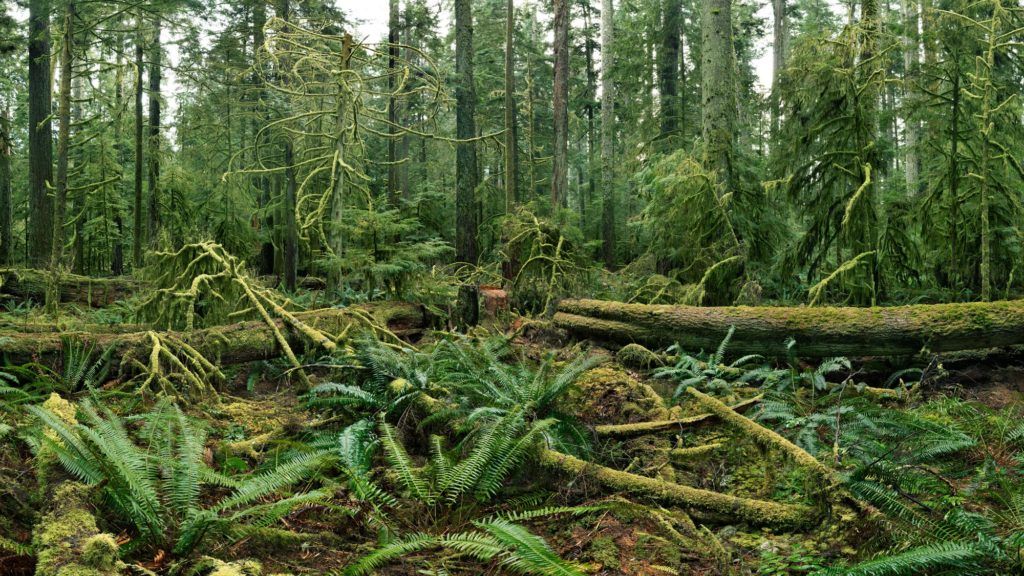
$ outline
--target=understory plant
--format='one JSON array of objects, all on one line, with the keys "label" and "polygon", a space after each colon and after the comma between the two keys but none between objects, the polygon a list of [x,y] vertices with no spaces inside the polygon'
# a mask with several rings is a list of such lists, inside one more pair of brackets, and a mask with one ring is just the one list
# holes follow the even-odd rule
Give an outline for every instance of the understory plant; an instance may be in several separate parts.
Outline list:
[{"label": "understory plant", "polygon": [[28,410],[42,424],[29,439],[36,449],[51,452],[67,472],[88,485],[95,486],[115,518],[130,527],[134,540],[132,546],[168,550],[181,558],[219,538],[237,539],[258,528],[271,525],[298,507],[324,501],[331,495],[329,490],[303,491],[284,496],[284,491],[311,476],[332,457],[327,451],[312,451],[298,454],[261,472],[241,477],[226,476],[213,469],[204,461],[207,433],[170,401],[160,401],[152,411],[130,420],[123,419],[101,403],[87,398],[78,405],[77,421],[38,406],[29,406]]}]

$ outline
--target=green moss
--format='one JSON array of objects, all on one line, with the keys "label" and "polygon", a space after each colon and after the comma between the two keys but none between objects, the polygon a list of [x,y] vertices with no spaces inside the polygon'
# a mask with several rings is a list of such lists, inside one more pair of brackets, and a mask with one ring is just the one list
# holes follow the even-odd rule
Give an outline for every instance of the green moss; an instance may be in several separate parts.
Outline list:
[{"label": "green moss", "polygon": [[655,367],[663,366],[665,362],[662,357],[642,345],[635,343],[630,343],[618,350],[615,356],[617,362],[622,365],[627,367],[639,369],[649,369]]},{"label": "green moss", "polygon": [[651,564],[670,566],[679,566],[682,562],[681,550],[679,545],[667,539],[657,535],[642,532],[638,534],[636,542],[636,553],[637,557],[647,559]]},{"label": "green moss", "polygon": [[602,568],[607,569],[617,570],[621,567],[620,552],[618,547],[612,538],[604,536],[600,536],[593,539],[588,546],[587,555],[591,561],[601,565]]},{"label": "green moss", "polygon": [[77,424],[76,413],[76,408],[73,403],[63,398],[55,392],[52,392],[48,399],[42,403],[42,407],[51,412],[65,422],[72,425]]},{"label": "green moss", "polygon": [[117,544],[112,535],[99,533],[95,518],[86,507],[90,487],[78,483],[66,482],[57,487],[51,501],[53,507],[34,529],[33,546],[37,553],[36,576],[112,576],[119,573],[121,565],[117,557],[118,551]]}]

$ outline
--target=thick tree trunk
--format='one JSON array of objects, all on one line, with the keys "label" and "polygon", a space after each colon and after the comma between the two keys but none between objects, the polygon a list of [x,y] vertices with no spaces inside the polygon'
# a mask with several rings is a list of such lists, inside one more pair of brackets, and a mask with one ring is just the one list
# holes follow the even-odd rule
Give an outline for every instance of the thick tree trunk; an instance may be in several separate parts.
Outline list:
[{"label": "thick tree trunk", "polygon": [[610,268],[614,267],[616,248],[614,174],[614,145],[613,141],[615,125],[614,104],[615,100],[614,87],[611,77],[611,70],[614,61],[613,57],[614,11],[613,0],[602,0],[601,43],[602,60],[601,71],[601,167],[603,207],[602,212],[602,249],[605,265]]},{"label": "thick tree trunk", "polygon": [[513,0],[507,0],[506,7],[504,95],[505,153],[505,207],[507,215],[513,212],[518,195],[517,136],[515,126],[516,107],[515,102],[514,45],[514,11]]},{"label": "thick tree trunk", "polygon": [[[682,0],[663,0],[663,25],[661,43],[661,48],[658,55],[659,61],[659,83],[661,126],[660,130],[662,138],[673,138],[677,135],[679,128],[679,84],[678,80],[679,64],[680,35],[682,15]],[[671,144],[668,149],[674,148]]]},{"label": "thick tree trunk", "polygon": [[[272,201],[270,185],[270,179],[265,175],[259,175],[257,179],[257,186],[260,192],[259,204],[266,211],[260,223],[262,238],[259,261],[260,273],[269,275],[274,272],[275,249],[273,238],[274,219],[268,207]],[[261,127],[268,122],[266,108],[267,95],[262,72],[252,75],[256,90],[255,96],[254,115],[252,130],[255,137]],[[257,54],[262,48],[265,42],[265,28],[267,20],[267,13],[265,0],[257,0],[253,7],[253,28],[252,32],[253,54]],[[254,159],[257,163],[260,159]]]},{"label": "thick tree trunk", "polygon": [[553,104],[554,129],[553,134],[553,161],[551,191],[552,210],[555,211],[564,206],[567,198],[568,184],[568,93],[569,59],[569,28],[570,24],[569,7],[569,0],[554,0],[553,5],[554,14],[553,18],[554,36],[553,43],[554,57]]},{"label": "thick tree trunk", "polygon": [[[64,346],[75,341],[93,344],[99,349],[114,348],[114,362],[128,352],[141,353],[150,341],[146,332],[119,333],[75,332],[0,332],[0,356],[15,364],[33,361],[48,361],[59,358]],[[209,360],[219,365],[227,365],[276,358],[283,352],[276,340],[274,333],[264,321],[259,320],[173,334],[193,347]],[[421,305],[392,302],[381,302],[352,307],[356,314],[344,309],[328,309],[296,313],[297,319],[315,329],[331,335],[355,332],[357,327],[367,325],[363,319],[366,315],[398,336],[416,334],[428,325],[429,316]],[[297,352],[309,342],[279,319],[275,325],[286,334],[289,345]]]},{"label": "thick tree trunk", "polygon": [[[345,254],[345,242],[343,224],[345,208],[347,182],[346,161],[346,136],[349,130],[349,104],[351,96],[346,88],[346,84],[339,82],[336,117],[337,127],[335,148],[337,159],[334,169],[334,187],[331,200],[331,220],[329,228],[329,236],[330,248],[336,258],[343,258]],[[346,33],[343,38],[340,60],[340,69],[341,73],[349,69],[353,41],[351,35]],[[332,265],[329,274],[328,284],[331,289],[341,289],[341,265]]]},{"label": "thick tree trunk", "polygon": [[919,21],[918,6],[916,0],[902,0],[904,27],[904,92],[903,96],[905,147],[905,178],[908,195],[915,196],[919,193],[919,179],[921,164],[918,150],[921,126],[914,109],[917,103],[920,60]]},{"label": "thick tree trunk", "polygon": [[[476,266],[478,258],[477,234],[478,230],[478,214],[476,191],[478,181],[476,145],[473,140],[476,136],[475,114],[476,100],[475,83],[473,69],[473,32],[472,9],[470,0],[455,0],[456,65],[457,82],[456,87],[456,133],[459,140],[456,149],[456,261]],[[479,314],[478,292],[475,286],[465,285],[460,287],[455,321],[462,327],[476,326]]]},{"label": "thick tree trunk", "polygon": [[702,0],[703,10],[701,21],[703,44],[702,72],[703,134],[707,167],[716,173],[720,195],[734,191],[734,156],[735,130],[737,111],[735,78],[735,57],[732,31],[731,0]]},{"label": "thick tree trunk", "polygon": [[11,131],[9,109],[5,107],[0,112],[0,265],[8,265],[13,261],[12,209],[13,205],[12,200],[11,143]]},{"label": "thick tree trunk", "polygon": [[790,353],[785,342],[790,338],[796,339],[795,354],[802,357],[914,355],[922,351],[947,352],[1024,344],[1024,301],[900,306],[883,308],[821,307],[702,307],[627,304],[593,300],[567,300],[560,303],[554,319],[555,324],[577,336],[618,343],[639,342],[654,346],[680,345],[687,351],[711,350],[718,346],[732,325],[737,328],[727,350],[734,354],[754,353],[782,357]]},{"label": "thick tree trunk", "polygon": [[[297,281],[298,253],[298,228],[296,219],[297,187],[297,176],[294,164],[294,151],[291,135],[283,134],[284,161],[285,165],[284,200],[281,207],[281,212],[284,228],[282,263],[284,285],[287,290],[292,292],[296,289]],[[278,7],[278,16],[286,22],[290,22],[291,12],[291,5],[290,0],[280,0]],[[290,64],[287,59],[281,64],[282,69],[287,69]]]},{"label": "thick tree trunk", "polygon": [[53,219],[53,204],[48,185],[53,179],[53,161],[51,111],[50,29],[50,0],[30,0],[29,7],[28,79],[29,100],[28,104],[29,140],[29,213],[27,230],[28,260],[33,266],[44,267],[51,254]]}]

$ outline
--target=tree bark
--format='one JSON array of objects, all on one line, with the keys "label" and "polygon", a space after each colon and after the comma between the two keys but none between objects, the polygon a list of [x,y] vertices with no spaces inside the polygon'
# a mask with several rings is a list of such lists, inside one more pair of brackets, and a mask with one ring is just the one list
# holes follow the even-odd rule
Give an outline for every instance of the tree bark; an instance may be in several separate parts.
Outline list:
[{"label": "tree bark", "polygon": [[136,269],[143,267],[142,248],[146,236],[143,219],[143,83],[144,61],[143,28],[141,10],[136,18],[135,70],[134,117],[135,130],[134,135],[134,201],[133,224],[133,264]]},{"label": "tree bark", "polygon": [[[283,137],[284,159],[285,167],[284,200],[281,211],[284,222],[283,255],[283,271],[284,287],[292,293],[297,287],[298,228],[296,220],[297,186],[297,177],[294,165],[294,154],[292,138],[287,132]],[[290,0],[280,0],[278,11],[279,17],[287,23],[290,19]],[[289,62],[283,62],[281,67],[286,70]]]},{"label": "tree bark", "polygon": [[69,149],[71,110],[71,95],[74,35],[73,35],[76,6],[75,2],[69,2],[66,9],[60,59],[60,79],[58,117],[57,166],[54,206],[50,266],[50,281],[47,286],[45,308],[51,314],[56,314],[60,298],[59,284],[63,266],[63,256],[65,240],[65,226],[68,183]]},{"label": "tree bark", "polygon": [[788,52],[789,36],[789,30],[786,0],[772,0],[773,12],[773,30],[774,34],[773,47],[773,73],[771,94],[772,94],[771,126],[773,136],[778,133],[781,104],[779,96],[781,74],[784,69]]},{"label": "tree bark", "polygon": [[[678,81],[679,63],[680,35],[682,15],[682,0],[663,0],[663,25],[661,43],[661,48],[658,55],[659,61],[659,83],[661,123],[660,132],[663,139],[677,137],[679,129],[679,85]],[[669,149],[675,147],[670,145]]]},{"label": "tree bark", "polygon": [[732,31],[731,0],[702,0],[703,10],[701,21],[703,50],[702,61],[703,136],[707,168],[715,172],[721,195],[734,190],[734,151],[736,118],[737,114],[735,77],[735,57]]},{"label": "tree bark", "polygon": [[602,58],[601,73],[601,169],[603,206],[602,211],[602,253],[605,265],[611,269],[615,264],[616,240],[615,218],[616,204],[614,189],[614,145],[613,141],[615,125],[614,105],[615,99],[615,89],[611,76],[611,70],[614,63],[612,46],[614,34],[614,11],[613,0],[602,0],[601,29],[601,54]]},{"label": "tree bark", "polygon": [[[351,97],[344,82],[339,82],[339,91],[337,97],[337,129],[335,150],[337,158],[334,168],[335,174],[331,202],[331,219],[329,231],[330,247],[336,258],[343,258],[345,254],[345,244],[343,226],[347,180],[347,173],[345,167],[346,144],[345,140],[349,127],[349,101]],[[349,68],[352,49],[352,36],[346,33],[343,38],[339,70],[341,75]],[[328,283],[330,289],[342,289],[341,280],[340,265],[331,265]]]},{"label": "tree bark", "polygon": [[513,0],[507,0],[506,7],[504,93],[505,155],[505,210],[507,215],[512,213],[518,197],[518,177],[516,121],[514,56],[514,28],[515,24]]},{"label": "tree bark", "polygon": [[158,233],[161,223],[160,205],[161,201],[160,182],[161,99],[162,47],[160,38],[161,26],[158,19],[154,24],[153,38],[151,47],[152,53],[149,71],[149,105],[148,186],[148,237],[150,244],[158,242]]},{"label": "tree bark", "polygon": [[9,109],[5,106],[0,112],[0,265],[9,265],[13,258],[12,211],[13,207],[12,198],[12,183],[11,160],[12,145]]},{"label": "tree bark", "polygon": [[[0,356],[16,364],[32,361],[48,362],[59,359],[64,346],[69,342],[82,342],[95,345],[99,349],[113,348],[112,361],[116,363],[125,353],[139,354],[150,341],[146,332],[110,333],[62,331],[42,332],[0,332]],[[219,365],[229,365],[279,357],[283,352],[271,328],[262,319],[199,330],[172,333],[177,337],[197,350],[205,357]],[[352,307],[359,313],[335,308],[295,313],[295,318],[315,329],[331,335],[354,333],[357,326],[368,326],[362,318],[366,315],[399,337],[417,333],[428,325],[429,316],[421,305],[392,302],[381,302]],[[310,342],[290,328],[279,318],[274,325],[286,334],[289,345],[297,352]]]},{"label": "tree bark", "polygon": [[[478,260],[477,234],[479,225],[476,192],[478,182],[476,144],[473,140],[476,136],[475,114],[476,96],[473,66],[473,30],[471,0],[455,0],[456,65],[457,82],[456,87],[456,133],[459,140],[456,149],[456,261],[475,266]],[[460,287],[455,320],[461,328],[477,325],[479,315],[478,292],[475,286],[464,285]]]},{"label": "tree bark", "polygon": [[388,155],[388,178],[387,182],[388,200],[392,207],[398,207],[400,194],[399,178],[398,135],[397,126],[399,119],[399,101],[395,94],[398,89],[398,64],[400,35],[399,0],[389,0],[388,69],[388,120],[389,124],[388,129],[387,149]]},{"label": "tree bark", "polygon": [[48,185],[53,179],[53,162],[51,109],[50,29],[50,0],[30,0],[29,5],[28,80],[29,100],[28,104],[29,138],[29,213],[27,230],[28,260],[34,266],[43,267],[51,256],[53,218],[53,204]]},{"label": "tree bark", "polygon": [[921,166],[918,148],[919,144],[921,124],[915,113],[914,109],[917,103],[920,61],[919,16],[916,0],[902,0],[904,27],[904,93],[903,98],[905,146],[905,178],[908,195],[915,196],[919,193],[919,178]]},{"label": "tree bark", "polygon": [[[273,235],[274,219],[267,207],[272,203],[270,180],[266,175],[259,175],[257,179],[257,186],[260,192],[259,204],[266,211],[260,223],[263,236],[260,253],[260,273],[265,274],[272,274],[274,270],[275,250]],[[259,130],[268,120],[265,105],[267,97],[262,71],[254,73],[255,94],[254,117],[252,130],[255,137]],[[266,0],[257,0],[253,7],[253,26],[252,35],[254,60],[265,42],[265,28],[267,20]],[[260,161],[256,157],[255,164]]]},{"label": "tree bark", "polygon": [[560,303],[554,319],[555,324],[577,336],[618,343],[638,342],[654,346],[680,345],[687,351],[711,350],[717,347],[733,325],[736,329],[727,351],[734,354],[754,353],[780,357],[788,356],[787,339],[795,338],[794,352],[801,357],[914,355],[922,351],[947,352],[1024,344],[1024,301],[1011,301],[862,308],[844,307],[700,307],[628,304],[593,300],[565,300]]},{"label": "tree bark", "polygon": [[554,131],[551,200],[553,212],[564,206],[567,198],[568,182],[568,87],[569,65],[569,0],[553,0],[554,13],[553,17],[554,37],[553,41],[554,59],[553,106]]}]

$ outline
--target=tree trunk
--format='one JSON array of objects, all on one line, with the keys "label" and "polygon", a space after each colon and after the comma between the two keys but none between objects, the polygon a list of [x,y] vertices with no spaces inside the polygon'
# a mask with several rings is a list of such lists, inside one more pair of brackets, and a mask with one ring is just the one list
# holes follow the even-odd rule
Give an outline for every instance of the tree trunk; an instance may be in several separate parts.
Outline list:
[{"label": "tree trunk", "polygon": [[12,198],[12,183],[11,160],[12,146],[9,108],[5,106],[0,112],[0,265],[10,265],[13,258],[12,211],[13,207]]},{"label": "tree trunk", "polygon": [[66,9],[63,35],[60,58],[60,79],[58,117],[57,168],[55,191],[50,267],[50,281],[47,288],[45,306],[48,313],[56,314],[60,299],[60,276],[62,272],[65,237],[65,226],[68,185],[69,143],[70,137],[72,69],[73,47],[74,38],[73,31],[76,6],[74,2],[69,2]]},{"label": "tree trunk", "polygon": [[[283,277],[286,290],[293,292],[297,285],[298,229],[296,220],[297,186],[297,177],[294,165],[294,153],[291,135],[284,133],[283,137],[284,159],[285,166],[284,201],[282,205],[281,214],[284,221],[283,255]],[[290,0],[280,0],[278,11],[279,17],[287,23],[290,19]],[[281,64],[283,69],[287,69],[290,64],[286,61]]]},{"label": "tree trunk", "polygon": [[161,87],[162,47],[160,38],[161,28],[159,20],[154,23],[153,39],[151,47],[152,53],[149,71],[149,134],[148,157],[149,168],[148,175],[148,238],[151,245],[155,245],[158,240],[158,233],[161,223],[160,204],[161,200],[160,185],[160,173]]},{"label": "tree trunk", "polygon": [[920,60],[919,17],[916,0],[902,0],[904,27],[904,70],[903,95],[905,147],[905,177],[908,195],[915,196],[919,193],[919,178],[921,166],[918,148],[920,131],[920,122],[915,113],[915,107],[918,101],[918,89]]},{"label": "tree trunk", "polygon": [[773,12],[773,30],[774,34],[773,47],[773,75],[771,92],[772,96],[771,124],[772,134],[777,135],[781,110],[781,102],[779,97],[780,83],[781,76],[784,69],[788,52],[789,36],[789,30],[786,0],[772,0]]},{"label": "tree trunk", "polygon": [[737,108],[735,95],[736,89],[734,76],[735,60],[732,31],[731,0],[702,0],[703,10],[701,21],[703,44],[702,48],[703,134],[707,168],[715,172],[719,187],[719,195],[734,191],[734,149]]},{"label": "tree trunk", "polygon": [[517,135],[515,128],[516,120],[514,57],[514,28],[515,24],[513,0],[507,0],[506,5],[504,93],[505,154],[505,209],[507,215],[512,213],[518,197]]},{"label": "tree trunk", "polygon": [[678,343],[687,351],[711,350],[717,347],[732,325],[737,329],[728,346],[728,353],[739,355],[753,353],[782,357],[788,356],[787,339],[795,338],[794,354],[803,357],[914,355],[922,351],[947,352],[1024,344],[1024,301],[899,306],[885,308],[817,307],[696,307],[628,304],[591,300],[567,300],[560,303],[554,319],[555,324],[577,336],[618,343],[638,342],[654,346],[667,346]]},{"label": "tree trunk", "polygon": [[[475,266],[478,260],[477,234],[479,225],[476,192],[478,182],[476,144],[472,139],[476,138],[475,112],[476,98],[473,64],[473,28],[471,0],[455,0],[456,70],[457,77],[456,92],[456,134],[459,141],[456,148],[456,261]],[[461,328],[477,325],[479,312],[477,287],[463,284],[460,288],[455,319]]]},{"label": "tree trunk", "polygon": [[[349,101],[351,97],[346,88],[346,84],[339,82],[339,90],[337,98],[337,119],[336,150],[337,160],[334,167],[335,172],[331,203],[331,220],[329,229],[330,239],[330,248],[336,258],[344,258],[345,252],[343,225],[347,176],[345,167],[346,144],[345,140],[349,127]],[[346,33],[343,38],[339,69],[341,74],[349,69],[352,47],[352,36]],[[328,283],[330,289],[342,289],[341,282],[340,264],[331,266]]]},{"label": "tree trunk", "polygon": [[[99,349],[114,348],[112,361],[116,363],[126,353],[142,354],[150,341],[146,332],[114,333],[60,331],[46,332],[0,332],[0,338],[8,338],[0,352],[8,361],[17,364],[33,361],[53,362],[59,359],[66,344],[76,341],[93,344]],[[174,334],[206,357],[220,366],[277,358],[283,353],[271,328],[262,319]],[[335,308],[295,313],[295,318],[315,329],[330,335],[353,334],[356,326],[367,327],[363,319],[365,315],[398,336],[418,333],[428,325],[429,317],[421,305],[391,302],[361,304],[349,310]],[[296,352],[300,351],[309,341],[287,326],[283,320],[277,319],[274,325],[286,334],[289,345]]]},{"label": "tree trunk", "polygon": [[553,161],[551,191],[551,200],[553,213],[566,204],[568,187],[568,93],[569,59],[569,28],[570,24],[569,7],[569,0],[553,0],[553,23],[554,35],[553,44],[554,56],[553,111],[554,126],[553,137]]},{"label": "tree trunk", "polygon": [[[124,68],[123,54],[125,46],[125,38],[123,33],[119,33],[117,39],[115,71],[115,97],[114,130],[114,142],[116,161],[119,168],[125,165],[125,155],[122,137],[123,129]],[[124,271],[124,228],[123,215],[120,202],[116,202],[112,208],[114,212],[113,217],[117,236],[117,240],[114,244],[111,259],[111,273],[116,276],[122,275]],[[117,170],[118,177],[115,189],[119,199],[124,197],[124,180],[122,170]],[[118,24],[123,26],[123,20],[118,17]]]},{"label": "tree trunk", "polygon": [[30,0],[29,5],[28,79],[29,100],[28,104],[29,138],[29,210],[27,231],[28,259],[33,266],[44,267],[51,255],[53,220],[53,202],[47,185],[53,181],[53,162],[51,108],[50,29],[50,0]]},{"label": "tree trunk", "polygon": [[597,74],[595,64],[595,53],[597,48],[591,23],[592,6],[588,1],[585,24],[586,34],[585,38],[586,86],[587,144],[587,194],[581,195],[580,210],[580,216],[584,237],[588,238],[587,209],[596,199],[598,166],[596,158],[598,141],[596,126],[597,90]]},{"label": "tree trunk", "polygon": [[133,224],[133,263],[136,270],[143,266],[142,247],[146,237],[143,218],[143,89],[144,55],[143,32],[143,24],[141,10],[137,16],[136,44],[135,49],[135,100],[134,105],[135,111],[134,154],[134,201]]},{"label": "tree trunk", "polygon": [[[678,103],[679,95],[679,86],[678,82],[680,37],[682,14],[682,0],[663,0],[663,25],[661,43],[661,48],[658,55],[659,61],[659,84],[661,121],[660,132],[662,139],[677,139],[679,128],[679,107]],[[669,141],[667,149],[675,148]]]},{"label": "tree trunk", "polygon": [[613,0],[602,0],[601,43],[602,60],[601,71],[601,166],[603,206],[602,211],[602,251],[605,264],[608,268],[614,267],[616,247],[615,213],[616,203],[614,189],[614,145],[613,141],[615,125],[614,105],[615,99],[614,87],[611,76],[611,69],[614,63],[613,56],[614,12]]},{"label": "tree trunk", "polygon": [[[259,204],[265,213],[260,224],[263,236],[260,253],[260,271],[264,274],[272,274],[274,270],[275,250],[273,235],[274,220],[268,208],[272,200],[270,185],[270,179],[265,175],[259,175],[257,179],[257,187],[260,192]],[[254,78],[256,92],[255,96],[254,115],[252,130],[255,137],[261,127],[268,121],[265,104],[267,96],[262,73],[255,73]],[[254,59],[265,42],[265,29],[267,18],[266,5],[265,0],[257,0],[253,7],[253,49]],[[259,159],[253,159],[258,164]]]},{"label": "tree trunk", "polygon": [[392,207],[398,207],[400,190],[399,181],[398,133],[397,126],[399,119],[398,109],[399,103],[395,93],[398,89],[398,63],[400,35],[399,0],[389,0],[388,67],[388,120],[389,124],[387,144],[388,158],[388,178],[387,182],[388,200]]},{"label": "tree trunk", "polygon": [[[73,251],[72,256],[72,270],[77,274],[87,274],[85,252],[85,224],[89,217],[86,211],[86,188],[79,187],[72,195],[72,219],[74,223]],[[82,121],[82,86],[84,78],[80,76],[72,79],[71,90],[71,114],[69,126],[72,125],[76,126],[76,136]],[[70,166],[68,169],[80,174],[84,169],[82,152],[79,147],[72,156],[68,150]],[[100,168],[100,181],[104,181],[105,158],[99,160]]]}]

